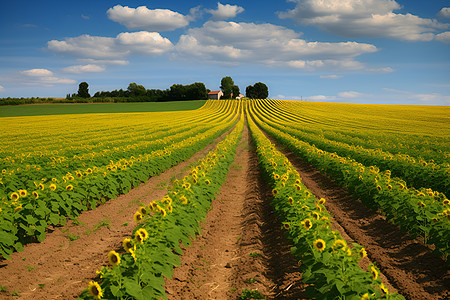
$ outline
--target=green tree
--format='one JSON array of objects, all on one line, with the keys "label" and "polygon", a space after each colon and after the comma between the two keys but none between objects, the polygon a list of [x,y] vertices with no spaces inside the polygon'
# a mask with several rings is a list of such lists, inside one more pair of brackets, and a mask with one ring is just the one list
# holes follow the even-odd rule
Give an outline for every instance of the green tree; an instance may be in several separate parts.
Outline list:
[{"label": "green tree", "polygon": [[187,100],[200,100],[207,99],[207,93],[208,93],[204,83],[198,82],[193,83],[187,86],[186,97]]},{"label": "green tree", "polygon": [[146,90],[144,86],[140,85],[137,84],[133,82],[134,83],[130,83],[127,89],[128,92],[131,97],[136,96],[141,96],[145,95],[147,91]]},{"label": "green tree", "polygon": [[261,82],[258,82],[254,84],[254,92],[257,99],[265,99],[267,98],[269,94],[267,85]]},{"label": "green tree", "polygon": [[256,98],[255,95],[254,91],[254,87],[251,85],[250,85],[246,87],[246,97],[253,99]]},{"label": "green tree", "polygon": [[234,82],[231,77],[227,76],[225,77],[223,77],[221,81],[221,85],[220,88],[224,94],[223,98],[226,99],[227,99],[231,98],[231,94],[233,91]]},{"label": "green tree", "polygon": [[234,85],[232,89],[233,97],[234,98],[238,97],[240,93],[240,90],[238,86],[236,85]]},{"label": "green tree", "polygon": [[79,97],[86,98],[90,98],[89,90],[88,87],[88,83],[84,82],[81,82],[79,85],[79,87],[77,95]]}]

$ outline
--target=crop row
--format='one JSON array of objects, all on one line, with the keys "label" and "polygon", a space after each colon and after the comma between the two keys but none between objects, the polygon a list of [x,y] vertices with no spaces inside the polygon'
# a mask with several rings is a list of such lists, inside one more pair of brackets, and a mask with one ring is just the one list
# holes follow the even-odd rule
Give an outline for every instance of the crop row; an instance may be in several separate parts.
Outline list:
[{"label": "crop row", "polygon": [[402,230],[410,233],[412,237],[422,236],[426,243],[434,245],[437,251],[446,257],[449,253],[450,247],[450,201],[441,193],[423,188],[419,190],[412,188],[408,188],[403,180],[396,178],[392,178],[389,170],[382,172],[375,166],[366,167],[353,159],[324,151],[306,142],[300,140],[285,132],[275,128],[260,119],[253,113],[254,118],[259,126],[281,143],[285,145],[298,156],[335,180],[348,189],[351,194],[358,198],[367,206],[373,208],[381,208],[383,213],[387,218],[400,226]]},{"label": "crop row", "polygon": [[[0,255],[6,258],[15,250],[20,251],[23,244],[36,240],[41,242],[45,237],[48,225],[64,225],[67,217],[73,218],[79,215],[81,211],[95,208],[97,204],[113,198],[122,193],[128,192],[131,188],[153,176],[190,157],[230,128],[236,121],[237,115],[233,114],[227,119],[217,123],[214,127],[207,130],[195,133],[191,130],[177,139],[169,138],[174,144],[166,144],[159,148],[133,156],[118,159],[100,167],[92,166],[82,171],[70,172],[50,180],[40,180],[36,183],[33,172],[28,172],[29,180],[35,185],[33,190],[19,189],[9,194],[7,201],[4,197],[0,207]],[[24,182],[17,181],[16,184],[26,186]]]},{"label": "crop row", "polygon": [[212,201],[226,177],[230,166],[234,159],[236,151],[242,132],[244,124],[243,112],[241,113],[240,120],[234,130],[221,142],[217,146],[215,150],[209,152],[204,158],[200,159],[187,175],[181,181],[175,180],[167,195],[161,199],[139,209],[133,216],[134,220],[138,223],[131,237],[123,240],[123,250],[118,252],[112,251],[107,255],[112,268],[103,267],[98,273],[98,280],[90,282],[87,289],[81,294],[80,299],[100,298],[111,299],[168,299],[163,286],[165,278],[172,278],[173,268],[180,265],[180,256],[183,252],[180,246],[180,241],[186,246],[190,245],[195,236],[200,233],[200,222],[205,218]]},{"label": "crop row", "polygon": [[289,122],[289,126],[286,126],[288,120],[280,113],[275,113],[272,108],[268,108],[264,100],[256,104],[256,110],[261,119],[266,123],[303,141],[313,144],[324,151],[333,152],[343,157],[350,157],[366,166],[375,165],[382,170],[390,170],[393,177],[399,177],[405,180],[409,184],[417,188],[426,187],[441,192],[447,195],[450,195],[450,166],[447,164],[437,164],[417,159],[404,154],[393,154],[385,152],[380,149],[366,149],[358,145],[353,145],[328,139],[319,135],[307,132],[299,126]]},{"label": "crop row", "polygon": [[292,251],[299,260],[303,281],[308,284],[306,291],[308,296],[315,299],[376,299],[404,299],[400,295],[390,294],[379,278],[379,269],[371,263],[366,272],[359,267],[358,261],[366,257],[366,250],[358,244],[353,244],[351,248],[341,236],[339,232],[331,230],[331,216],[324,207],[325,199],[318,199],[302,184],[300,176],[285,156],[279,152],[257,127],[253,120],[249,117],[249,125],[254,140],[257,147],[256,151],[259,159],[259,166],[266,180],[272,188],[273,199],[271,203],[278,217],[287,231],[287,236],[292,240],[293,246]]}]

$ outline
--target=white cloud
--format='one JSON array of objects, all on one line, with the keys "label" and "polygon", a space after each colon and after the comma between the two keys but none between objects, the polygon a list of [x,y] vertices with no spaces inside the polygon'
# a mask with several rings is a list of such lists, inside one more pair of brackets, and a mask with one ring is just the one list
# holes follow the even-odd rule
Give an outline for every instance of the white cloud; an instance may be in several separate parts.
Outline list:
[{"label": "white cloud", "polygon": [[306,100],[321,101],[331,101],[336,100],[336,96],[331,96],[319,95],[315,95],[313,96],[306,97],[305,101]]},{"label": "white cloud", "polygon": [[39,77],[52,76],[53,74],[50,70],[44,69],[31,69],[29,70],[21,71],[21,74],[32,77]]},{"label": "white cloud", "polygon": [[424,102],[443,103],[450,104],[450,96],[446,95],[443,95],[439,93],[414,93],[414,92],[395,89],[389,88],[383,88],[384,91],[392,93],[396,97],[403,99],[401,100],[415,101],[420,100],[418,101]]},{"label": "white cloud", "polygon": [[382,67],[380,68],[372,68],[366,69],[367,71],[377,73],[391,73],[396,71],[390,67]]},{"label": "white cloud", "polygon": [[118,60],[110,59],[112,60],[100,59],[81,58],[76,60],[81,63],[91,64],[94,64],[102,66],[111,65],[123,65],[121,66],[127,65],[130,63],[128,62],[130,61],[117,59]]},{"label": "white cloud", "polygon": [[5,88],[4,87],[0,85],[0,92],[6,91],[5,90]]},{"label": "white cloud", "polygon": [[236,15],[243,12],[244,8],[241,7],[236,5],[230,5],[228,4],[224,5],[219,2],[218,1],[218,6],[216,10],[208,9],[205,11],[213,15],[212,16],[211,19],[214,20],[223,20],[236,17]]},{"label": "white cloud", "polygon": [[436,40],[446,43],[450,43],[450,31],[446,31],[448,32],[439,33],[441,34],[436,35]]},{"label": "white cloud", "polygon": [[276,67],[286,67],[310,70],[325,68],[353,70],[364,68],[363,64],[353,59],[358,55],[378,51],[374,45],[354,42],[329,43],[323,42],[310,42],[297,38],[301,35],[284,27],[266,23],[266,24],[242,23],[219,21],[208,21],[200,28],[189,29],[186,35],[182,35],[176,47],[178,57],[189,59],[195,58],[202,61],[236,63],[243,62],[258,63]]},{"label": "white cloud", "polygon": [[17,80],[24,84],[29,85],[35,85],[52,86],[56,84],[73,84],[77,81],[70,79],[64,78],[60,78],[54,75],[50,70],[44,69],[31,69],[29,70],[25,70],[18,73],[22,76]]},{"label": "white cloud", "polygon": [[344,91],[346,92],[342,92],[338,93],[338,96],[344,98],[358,98],[364,96],[364,94],[354,91]]},{"label": "white cloud", "polygon": [[330,75],[321,75],[320,78],[325,79],[339,79],[343,77],[342,75],[337,75],[334,74]]},{"label": "white cloud", "polygon": [[184,27],[188,25],[190,20],[190,16],[185,16],[177,12],[166,9],[149,9],[145,6],[141,6],[136,8],[131,8],[127,6],[117,5],[107,10],[108,18],[125,26],[129,29],[143,29],[151,31],[169,31]]},{"label": "white cloud", "polygon": [[324,0],[320,1],[310,0],[290,0],[297,3],[295,8],[286,12],[279,13],[279,18],[291,18],[298,21],[303,24],[316,26],[325,31],[342,36],[349,37],[382,37],[407,41],[430,41],[434,38],[436,30],[448,28],[449,24],[444,24],[432,19],[426,19],[410,14],[397,14],[392,11],[400,9],[400,5],[396,1],[390,0]]},{"label": "white cloud", "polygon": [[88,64],[86,65],[76,65],[67,67],[63,69],[62,68],[63,72],[68,73],[72,73],[77,74],[93,72],[101,72],[105,71],[105,68],[101,66],[93,64]]},{"label": "white cloud", "polygon": [[159,33],[155,32],[139,31],[141,32],[126,32],[118,34],[116,38],[85,35],[71,38],[66,38],[64,41],[52,40],[48,42],[48,49],[56,53],[74,56],[84,58],[116,62],[124,62],[123,58],[131,54],[135,54],[156,55],[161,54],[173,48],[173,44],[166,38],[163,38]]},{"label": "white cloud", "polygon": [[88,20],[91,18],[89,16],[82,14],[81,13],[81,18],[86,19],[84,20]]},{"label": "white cloud", "polygon": [[445,7],[443,8],[439,11],[438,16],[443,18],[450,19],[450,7]]}]

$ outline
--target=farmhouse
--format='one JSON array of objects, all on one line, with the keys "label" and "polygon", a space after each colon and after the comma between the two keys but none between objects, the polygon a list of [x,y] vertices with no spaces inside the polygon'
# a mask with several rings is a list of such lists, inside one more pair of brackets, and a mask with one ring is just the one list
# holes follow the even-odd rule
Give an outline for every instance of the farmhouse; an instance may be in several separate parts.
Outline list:
[{"label": "farmhouse", "polygon": [[208,99],[214,99],[218,100],[223,96],[223,92],[221,91],[212,91],[208,93]]}]

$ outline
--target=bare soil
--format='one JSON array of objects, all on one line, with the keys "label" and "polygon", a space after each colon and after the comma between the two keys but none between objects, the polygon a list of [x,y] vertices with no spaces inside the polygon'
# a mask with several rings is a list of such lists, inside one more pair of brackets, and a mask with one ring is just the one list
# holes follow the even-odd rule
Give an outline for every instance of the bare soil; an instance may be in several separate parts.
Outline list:
[{"label": "bare soil", "polygon": [[84,212],[78,217],[76,222],[70,221],[66,226],[53,228],[42,243],[30,244],[26,245],[23,252],[14,253],[9,260],[0,260],[0,285],[8,290],[0,293],[0,299],[18,299],[11,294],[17,293],[21,299],[76,299],[86,287],[89,281],[96,277],[96,270],[107,264],[107,253],[112,250],[117,250],[121,248],[123,239],[130,236],[135,226],[133,215],[140,206],[161,198],[166,195],[169,184],[175,179],[180,179],[188,172],[189,166],[215,147],[218,142],[223,139],[227,132],[188,160],[177,165],[157,176],[151,178],[126,194],[110,200],[93,210]]},{"label": "bare soil", "polygon": [[264,184],[259,173],[256,154],[247,127],[245,127],[242,140],[239,146],[235,161],[231,168],[226,180],[212,206],[202,227],[202,233],[186,251],[182,257],[182,265],[175,269],[173,278],[167,281],[165,286],[170,299],[237,299],[244,289],[258,291],[267,298],[288,299],[305,299],[304,286],[301,281],[301,275],[296,264],[298,263],[290,252],[290,246],[283,237],[283,231],[280,224],[273,215],[270,205],[270,191]]},{"label": "bare soil", "polygon": [[299,158],[291,151],[284,146],[271,139],[277,147],[290,161],[298,171],[306,187],[317,197],[326,199],[325,207],[333,216],[335,221],[333,225],[349,241],[353,240],[366,248],[369,259],[377,265],[388,281],[382,279],[390,291],[395,291],[409,299],[450,299],[450,271],[447,262],[434,255],[429,246],[423,244],[420,239],[412,239],[408,234],[401,231],[398,226],[388,222],[381,212],[369,209],[359,200],[354,198],[334,181],[321,173],[316,169]]}]

